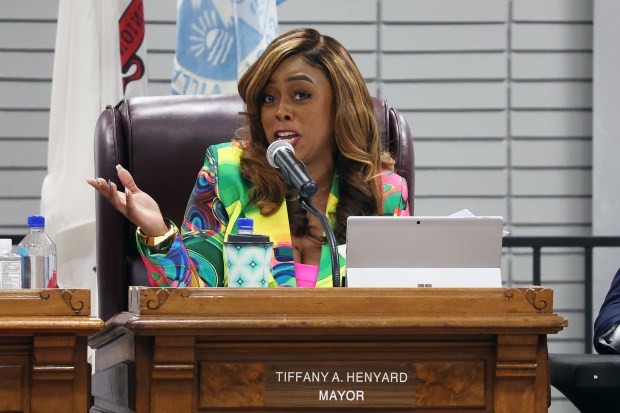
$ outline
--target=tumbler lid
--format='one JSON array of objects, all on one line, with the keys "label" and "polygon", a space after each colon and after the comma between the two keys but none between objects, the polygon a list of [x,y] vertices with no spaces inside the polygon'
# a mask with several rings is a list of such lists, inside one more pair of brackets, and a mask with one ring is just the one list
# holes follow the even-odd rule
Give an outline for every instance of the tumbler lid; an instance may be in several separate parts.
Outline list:
[{"label": "tumbler lid", "polygon": [[230,234],[225,244],[243,244],[266,245],[273,245],[273,241],[272,243],[267,235],[247,234]]}]

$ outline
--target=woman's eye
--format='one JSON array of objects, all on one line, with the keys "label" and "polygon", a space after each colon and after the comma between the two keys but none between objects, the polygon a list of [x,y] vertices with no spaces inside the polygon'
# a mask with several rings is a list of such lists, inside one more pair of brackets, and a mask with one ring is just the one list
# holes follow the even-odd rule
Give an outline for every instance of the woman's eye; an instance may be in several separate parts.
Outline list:
[{"label": "woman's eye", "polygon": [[260,100],[261,104],[269,104],[274,102],[275,100],[276,99],[272,96],[267,94],[262,94],[261,98]]},{"label": "woman's eye", "polygon": [[295,92],[294,95],[295,100],[304,100],[308,99],[311,95],[309,93],[305,92]]}]

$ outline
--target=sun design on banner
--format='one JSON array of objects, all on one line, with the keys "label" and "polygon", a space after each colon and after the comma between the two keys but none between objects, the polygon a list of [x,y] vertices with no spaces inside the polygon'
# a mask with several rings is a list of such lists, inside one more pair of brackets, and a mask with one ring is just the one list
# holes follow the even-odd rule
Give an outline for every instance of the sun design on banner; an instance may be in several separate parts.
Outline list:
[{"label": "sun design on banner", "polygon": [[189,49],[193,51],[196,58],[200,58],[207,49],[208,51],[207,61],[213,64],[217,64],[225,62],[228,57],[235,39],[231,33],[218,27],[217,21],[218,17],[215,10],[210,11],[206,11],[198,19],[198,24],[192,25],[192,29],[195,33],[195,35],[188,37],[193,44]]},{"label": "sun design on banner", "polygon": [[172,93],[177,94],[200,94],[236,92],[237,79],[262,52],[266,46],[278,33],[275,0],[181,0],[178,6],[177,35],[177,51],[172,79]]}]

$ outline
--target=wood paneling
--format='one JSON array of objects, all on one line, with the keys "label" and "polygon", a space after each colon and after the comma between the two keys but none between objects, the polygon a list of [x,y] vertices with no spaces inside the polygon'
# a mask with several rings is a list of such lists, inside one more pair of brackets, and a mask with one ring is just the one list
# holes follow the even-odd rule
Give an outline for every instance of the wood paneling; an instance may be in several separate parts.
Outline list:
[{"label": "wood paneling", "polygon": [[103,321],[90,316],[90,292],[86,290],[36,290],[0,290],[0,412],[33,412],[82,413],[88,410],[90,396],[90,369],[88,365],[86,351],[86,336],[95,333],[103,327]]},{"label": "wood paneling", "polygon": [[[471,409],[488,412],[512,411],[515,405],[526,412],[547,413],[549,391],[546,334],[559,333],[567,321],[553,313],[553,293],[547,289],[330,289],[319,292],[309,289],[176,289],[130,287],[129,311],[110,319],[104,331],[91,337],[89,345],[105,351],[98,354],[106,368],[97,368],[94,382],[105,388],[94,392],[105,396],[107,387],[134,389],[136,411],[162,412],[177,409],[184,411],[207,410],[300,411],[365,408],[369,411],[382,412],[412,407],[453,412]],[[349,373],[379,371],[403,372],[408,379],[390,383],[365,381],[354,386],[368,398],[333,399],[321,400],[320,390],[344,390],[350,382]],[[330,383],[317,379],[301,383],[279,379],[277,372],[319,371],[339,375]],[[111,395],[116,401],[95,399],[95,412],[112,405],[111,412],[125,412],[127,406],[117,404],[124,399]],[[120,374],[113,374],[107,357],[113,357],[123,365],[135,362],[136,377],[123,368]],[[134,359],[123,361],[116,353],[134,354]],[[107,385],[99,376],[119,381]],[[134,352],[128,352],[126,343],[133,343]]]}]

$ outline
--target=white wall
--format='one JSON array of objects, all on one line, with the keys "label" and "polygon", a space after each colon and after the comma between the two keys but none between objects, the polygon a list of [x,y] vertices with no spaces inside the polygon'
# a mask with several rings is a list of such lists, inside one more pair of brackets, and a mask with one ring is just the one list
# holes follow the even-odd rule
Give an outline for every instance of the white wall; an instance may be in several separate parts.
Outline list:
[{"label": "white wall", "polygon": [[58,1],[41,2],[12,0],[4,0],[1,5],[2,9],[0,22],[0,234],[25,233],[27,215],[39,212],[39,200],[42,181],[46,173],[47,151],[47,141],[52,71]]}]

